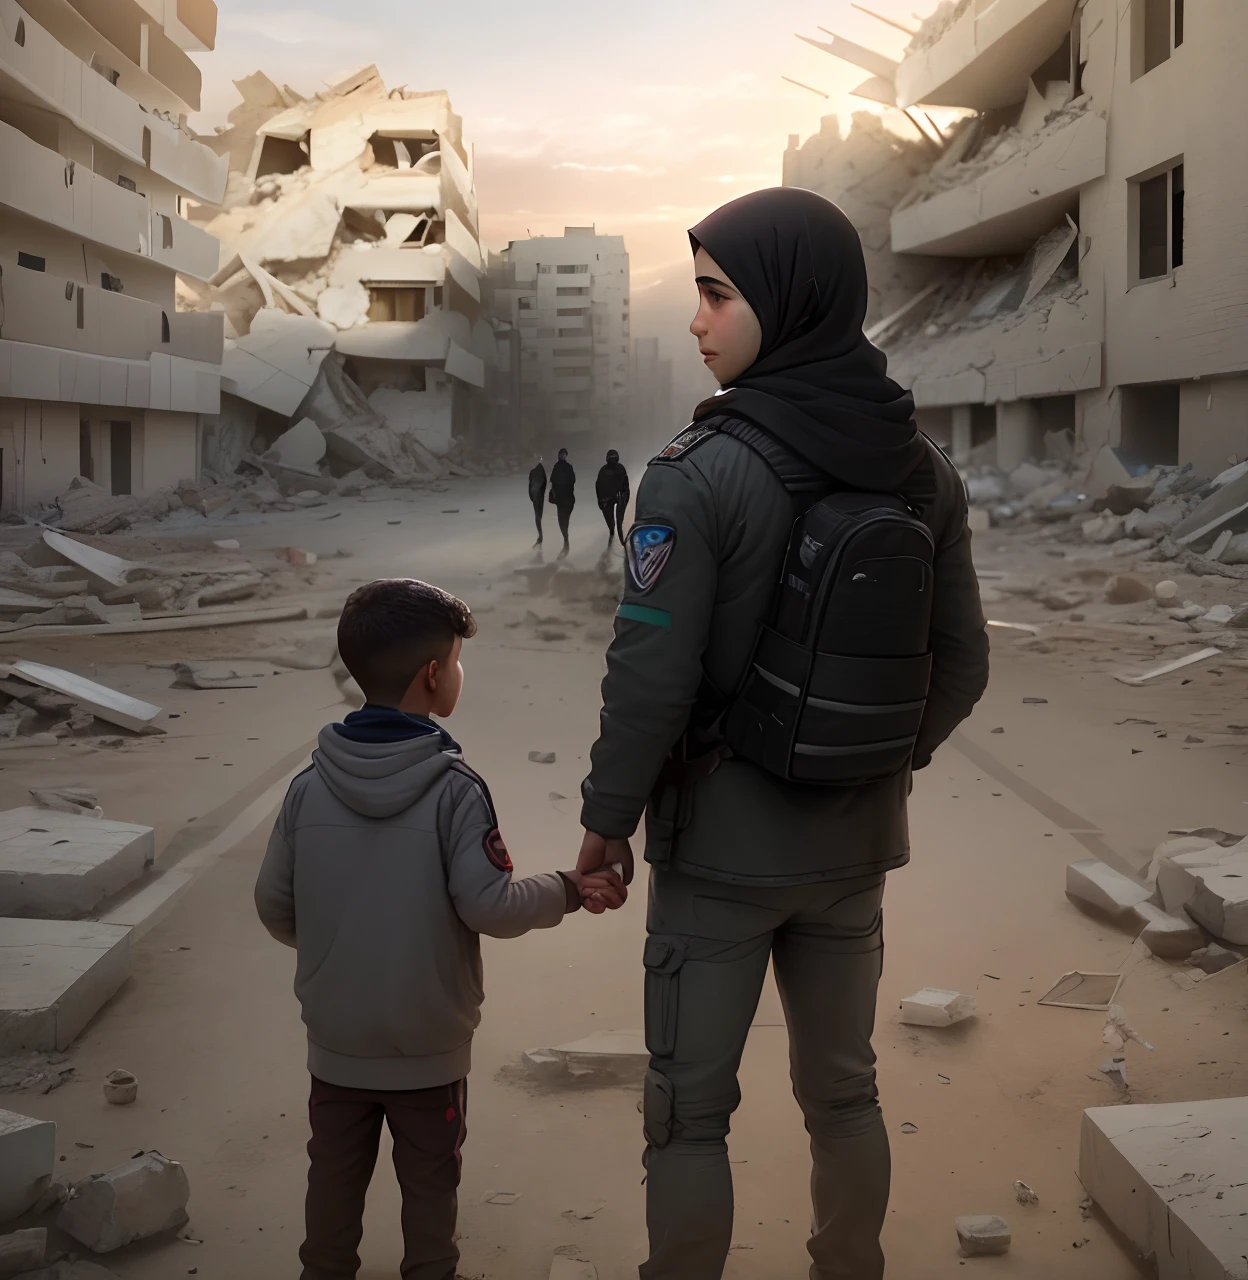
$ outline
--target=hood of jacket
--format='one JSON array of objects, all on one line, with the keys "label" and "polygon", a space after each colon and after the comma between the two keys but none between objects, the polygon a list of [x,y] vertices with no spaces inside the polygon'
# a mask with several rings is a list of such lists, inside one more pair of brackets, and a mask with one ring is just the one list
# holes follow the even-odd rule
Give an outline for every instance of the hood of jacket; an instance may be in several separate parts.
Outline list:
[{"label": "hood of jacket", "polygon": [[312,759],[314,767],[333,795],[350,809],[367,818],[390,818],[410,807],[424,796],[461,757],[442,735],[433,732],[399,742],[369,743],[354,741],[337,733],[331,725],[321,731]]}]

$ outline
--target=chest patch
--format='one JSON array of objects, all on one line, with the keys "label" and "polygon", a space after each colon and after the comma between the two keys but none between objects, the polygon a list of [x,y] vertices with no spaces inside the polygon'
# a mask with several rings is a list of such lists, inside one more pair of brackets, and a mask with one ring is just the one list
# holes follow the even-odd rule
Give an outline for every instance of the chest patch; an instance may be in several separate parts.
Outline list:
[{"label": "chest patch", "polygon": [[692,425],[680,433],[651,460],[657,462],[668,462],[677,460],[684,456],[705,439],[717,431],[716,427],[708,425]]},{"label": "chest patch", "polygon": [[513,871],[514,867],[507,848],[498,828],[494,828],[487,833],[483,839],[483,849],[492,866],[501,872],[509,874]]},{"label": "chest patch", "polygon": [[637,524],[630,530],[626,547],[629,575],[633,589],[637,592],[643,594],[650,590],[658,580],[675,546],[676,531],[672,526],[657,524]]}]

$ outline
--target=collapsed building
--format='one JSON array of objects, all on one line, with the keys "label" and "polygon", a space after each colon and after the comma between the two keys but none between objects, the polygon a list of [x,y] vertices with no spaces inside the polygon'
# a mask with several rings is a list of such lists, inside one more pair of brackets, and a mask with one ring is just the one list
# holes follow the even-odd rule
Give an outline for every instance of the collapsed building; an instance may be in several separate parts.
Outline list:
[{"label": "collapsed building", "polygon": [[487,316],[471,149],[446,93],[387,89],[374,66],[308,99],[258,73],[236,83],[243,99],[210,144],[230,167],[222,202],[200,206],[191,215],[222,242],[221,266],[206,283],[184,279],[182,293],[187,310],[222,314],[225,327],[221,412],[203,420],[203,466],[214,476],[227,476],[308,418],[320,431],[293,437],[311,442],[284,459],[297,474],[323,465],[341,474],[361,467],[382,477],[440,474],[446,457],[509,431],[517,335]]},{"label": "collapsed building", "polygon": [[213,49],[217,14],[213,0],[21,0],[0,0],[0,503],[6,516],[26,512],[52,500],[80,475],[110,494],[143,495],[173,487],[196,472],[198,415],[218,411],[224,319],[218,314],[184,314],[175,308],[175,276],[206,281],[218,268],[218,244],[203,227],[187,219],[187,201],[218,202],[225,192],[227,164],[188,130],[185,113],[200,109],[200,71],[187,52]]},{"label": "collapsed building", "polygon": [[865,95],[904,109],[940,108],[959,117],[939,131],[941,152],[891,206],[889,253],[934,273],[876,323],[871,336],[888,350],[893,375],[914,390],[921,423],[960,460],[994,462],[1009,471],[1063,439],[1092,456],[1109,447],[1128,468],[1189,462],[1207,476],[1248,455],[1248,260],[1243,251],[1243,171],[1226,158],[1240,152],[1236,103],[1248,98],[1237,55],[1248,36],[1248,11],[1235,0],[965,0],[947,1],[919,29],[899,61],[835,37],[823,47],[871,72]]}]

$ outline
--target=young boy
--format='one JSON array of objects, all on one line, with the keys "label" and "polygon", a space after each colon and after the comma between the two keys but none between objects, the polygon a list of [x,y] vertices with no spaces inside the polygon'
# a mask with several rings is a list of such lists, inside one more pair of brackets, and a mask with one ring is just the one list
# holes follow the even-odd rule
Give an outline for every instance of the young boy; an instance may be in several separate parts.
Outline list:
[{"label": "young boy", "polygon": [[595,913],[622,905],[627,890],[613,873],[549,873],[516,880],[485,783],[463,762],[456,742],[430,718],[450,716],[462,690],[461,646],[477,629],[467,605],[442,590],[415,580],[374,581],[349,597],[338,627],[339,655],[365,695],[367,705],[322,730],[312,766],[292,782],[271,838],[254,893],[259,916],[274,938],[298,950],[295,986],[308,1032],[311,1140],[302,1280],[349,1280],[357,1274],[365,1194],[375,1165],[382,1119],[389,1125],[402,1197],[403,1280],[453,1280],[459,1255],[454,1240],[471,1042],[483,997],[479,934],[505,938],[553,926],[584,903]]}]

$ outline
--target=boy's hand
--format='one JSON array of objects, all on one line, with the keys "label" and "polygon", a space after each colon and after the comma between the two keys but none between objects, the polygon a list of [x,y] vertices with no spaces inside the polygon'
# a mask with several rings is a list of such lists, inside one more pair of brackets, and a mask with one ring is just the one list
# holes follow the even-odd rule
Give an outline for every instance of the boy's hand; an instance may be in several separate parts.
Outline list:
[{"label": "boy's hand", "polygon": [[601,870],[586,875],[576,871],[561,873],[575,885],[581,896],[581,905],[592,914],[602,914],[607,910],[615,910],[622,906],[627,899],[628,891],[623,881],[613,870]]},{"label": "boy's hand", "polygon": [[634,861],[630,843],[627,839],[608,838],[586,830],[577,861],[577,871],[586,875],[619,864],[623,881],[626,885],[632,882],[634,871]]}]

